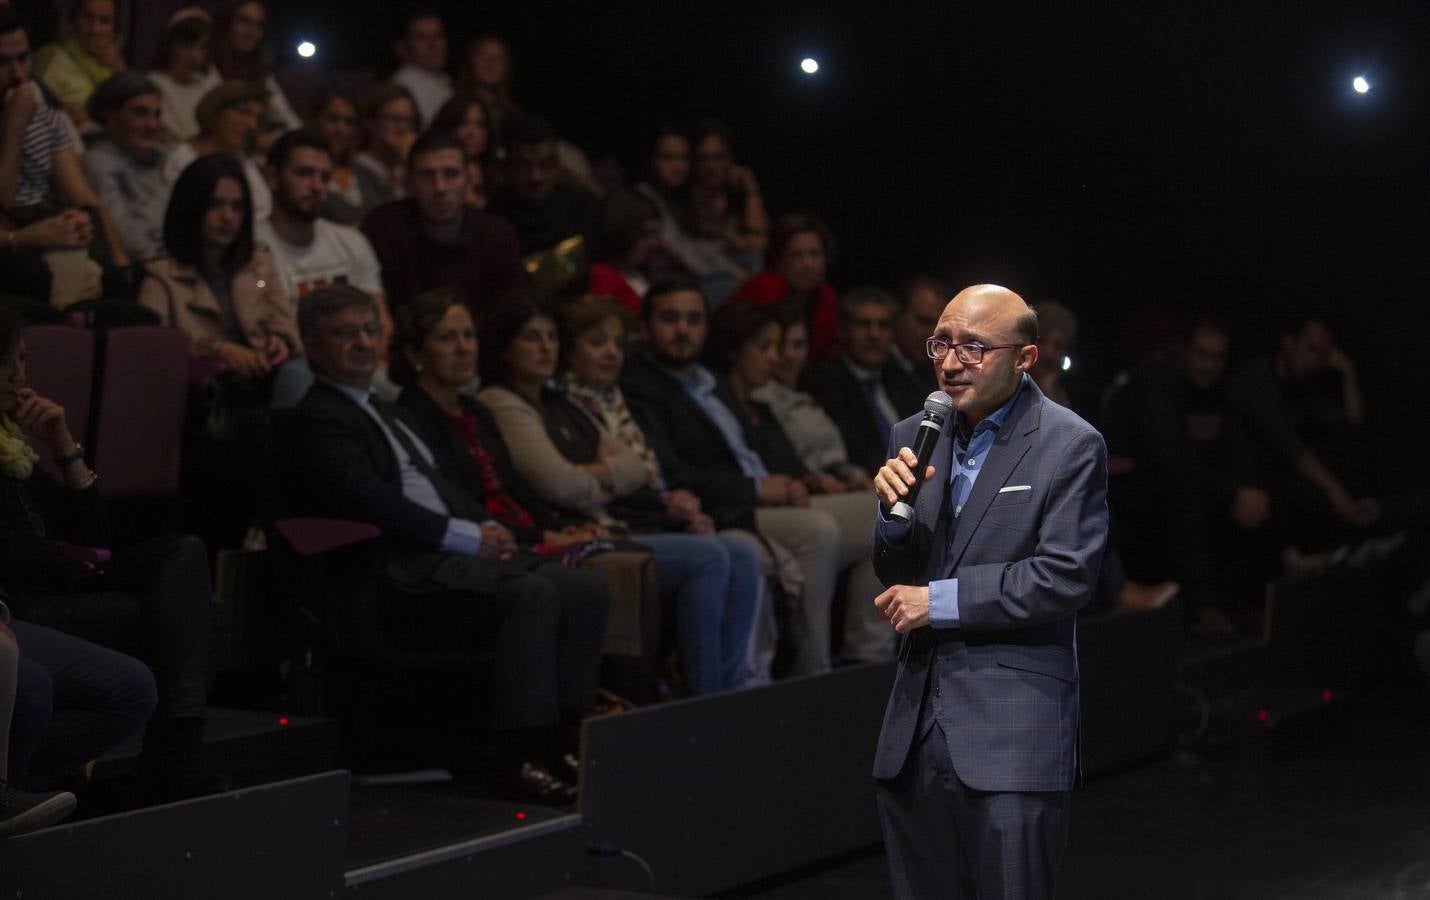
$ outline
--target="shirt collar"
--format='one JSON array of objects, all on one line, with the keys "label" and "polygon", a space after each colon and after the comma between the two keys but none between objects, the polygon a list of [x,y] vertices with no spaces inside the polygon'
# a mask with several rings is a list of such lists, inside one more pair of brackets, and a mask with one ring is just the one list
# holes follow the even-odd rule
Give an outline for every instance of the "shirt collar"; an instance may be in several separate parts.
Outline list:
[{"label": "shirt collar", "polygon": [[338,382],[326,376],[320,375],[316,379],[337,390],[361,407],[370,404],[371,394],[370,389],[354,387],[354,386]]},{"label": "shirt collar", "polygon": [[841,354],[841,359],[844,364],[851,372],[860,383],[872,381],[879,381],[882,377],[882,371],[871,369],[856,364],[847,354]]},{"label": "shirt collar", "polygon": [[[1025,372],[1020,378],[1018,385],[1010,398],[1002,405],[983,419],[974,429],[974,433],[985,430],[999,431],[1006,421],[1024,389],[1029,377]],[[961,436],[961,430],[956,429],[955,434]]]},{"label": "shirt collar", "polygon": [[684,388],[702,393],[708,393],[714,390],[718,380],[710,370],[699,363],[694,363],[683,369],[673,368],[657,360],[654,356],[647,351],[647,355],[651,362],[677,380]]}]

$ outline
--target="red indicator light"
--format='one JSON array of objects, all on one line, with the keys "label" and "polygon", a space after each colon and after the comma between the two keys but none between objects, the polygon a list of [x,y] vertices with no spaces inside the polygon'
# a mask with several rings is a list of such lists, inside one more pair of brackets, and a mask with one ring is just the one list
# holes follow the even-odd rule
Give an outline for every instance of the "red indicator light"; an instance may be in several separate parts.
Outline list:
[{"label": "red indicator light", "polygon": [[517,812],[514,817],[518,820],[523,820],[527,817],[525,812]]},{"label": "red indicator light", "polygon": [[1257,717],[1258,721],[1263,722],[1267,722],[1269,719],[1269,711],[1265,709],[1258,710]]},{"label": "red indicator light", "polygon": [[289,723],[289,718],[285,716],[278,718],[278,724],[281,726],[287,726]]},{"label": "red indicator light", "polygon": [[1330,701],[1335,697],[1332,691],[1328,689],[1322,691],[1321,698],[1324,701]]}]

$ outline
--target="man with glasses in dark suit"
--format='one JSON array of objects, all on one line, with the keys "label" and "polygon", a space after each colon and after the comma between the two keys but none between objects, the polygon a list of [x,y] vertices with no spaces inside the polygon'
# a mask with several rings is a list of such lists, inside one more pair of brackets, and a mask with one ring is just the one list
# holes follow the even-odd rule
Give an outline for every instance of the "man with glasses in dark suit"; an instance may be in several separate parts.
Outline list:
[{"label": "man with glasses in dark suit", "polygon": [[892,505],[907,495],[916,478],[915,436],[922,416],[907,418],[892,429],[889,459],[874,477],[881,513],[875,536],[875,566],[887,589],[873,601],[903,639],[898,670],[877,748],[874,775],[895,892],[900,897],[1050,897],[1068,826],[1069,795],[1078,771],[1078,676],[1074,622],[1096,581],[1107,536],[1106,453],[1101,435],[1073,413],[1046,400],[1027,373],[1037,360],[1037,317],[1018,295],[1000,286],[976,285],[961,292],[947,305],[927,346],[955,412],[939,438],[908,524],[888,518]]}]

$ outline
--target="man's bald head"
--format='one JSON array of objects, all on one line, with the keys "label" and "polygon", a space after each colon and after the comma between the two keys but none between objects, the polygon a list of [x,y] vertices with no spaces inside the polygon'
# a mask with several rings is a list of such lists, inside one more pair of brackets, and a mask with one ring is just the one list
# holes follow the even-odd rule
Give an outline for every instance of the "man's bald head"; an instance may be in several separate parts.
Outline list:
[{"label": "man's bald head", "polygon": [[982,350],[969,357],[976,362],[964,363],[959,357],[959,351],[952,348],[939,363],[940,384],[960,414],[961,428],[970,429],[1015,394],[1023,376],[1037,360],[1037,316],[1019,295],[1001,286],[980,283],[960,291],[946,306],[933,335],[953,345],[980,345]]},{"label": "man's bald head", "polygon": [[996,337],[998,343],[1015,341],[1021,344],[1036,344],[1038,337],[1038,324],[1037,315],[1021,296],[1007,288],[992,284],[978,284],[966,288],[955,295],[945,308],[941,321],[954,315],[965,321],[976,321],[986,327],[997,329]]}]

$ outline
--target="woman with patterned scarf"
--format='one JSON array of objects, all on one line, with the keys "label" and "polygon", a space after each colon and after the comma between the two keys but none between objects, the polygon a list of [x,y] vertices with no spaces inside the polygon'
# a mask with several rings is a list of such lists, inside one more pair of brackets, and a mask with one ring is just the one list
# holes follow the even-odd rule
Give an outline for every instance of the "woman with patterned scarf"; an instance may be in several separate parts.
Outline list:
[{"label": "woman with patterned scarf", "polygon": [[576,395],[554,386],[560,347],[553,308],[529,294],[517,292],[487,310],[481,324],[483,390],[478,397],[494,417],[521,476],[549,505],[590,515],[654,554],[663,594],[675,611],[677,637],[687,684],[693,694],[741,686],[747,681],[746,649],[759,594],[758,545],[752,537],[716,533],[693,495],[665,491],[658,468],[627,413],[621,422],[623,402],[613,401],[615,431],[589,413],[576,396],[613,389],[620,370],[620,317],[625,309],[610,297],[585,297],[567,306],[563,320],[583,314],[609,337],[585,339],[585,328],[567,347]]}]

